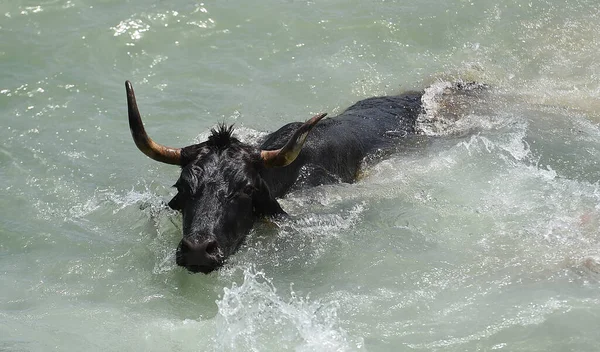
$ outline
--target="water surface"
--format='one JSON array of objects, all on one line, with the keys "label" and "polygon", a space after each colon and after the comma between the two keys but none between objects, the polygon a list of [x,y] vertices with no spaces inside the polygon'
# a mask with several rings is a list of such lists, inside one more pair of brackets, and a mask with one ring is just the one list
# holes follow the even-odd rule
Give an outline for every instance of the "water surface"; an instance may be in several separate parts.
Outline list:
[{"label": "water surface", "polygon": [[[11,351],[264,351],[283,350],[306,351],[597,351],[600,277],[600,128],[600,8],[595,1],[377,1],[236,1],[197,3],[182,1],[16,0],[0,4],[0,188],[0,349]],[[205,139],[208,130],[219,122],[235,123],[239,137],[250,142],[290,121],[301,121],[323,110],[333,116],[361,98],[425,88],[427,112],[420,119],[422,138],[380,162],[368,162],[358,183],[331,185],[293,192],[280,201],[291,217],[290,221],[258,223],[243,247],[223,270],[209,275],[190,275],[174,265],[174,251],[181,235],[181,218],[164,205],[173,194],[178,168],[153,162],[134,148],[127,125],[124,80],[132,80],[149,134],[164,145],[183,146]],[[461,106],[442,94],[451,81],[479,81],[491,87],[485,97]]]}]

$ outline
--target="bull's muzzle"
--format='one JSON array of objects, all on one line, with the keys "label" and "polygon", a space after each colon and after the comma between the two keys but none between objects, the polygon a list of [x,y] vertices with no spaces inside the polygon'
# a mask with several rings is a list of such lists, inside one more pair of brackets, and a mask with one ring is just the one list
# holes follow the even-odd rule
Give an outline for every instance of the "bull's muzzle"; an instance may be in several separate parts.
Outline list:
[{"label": "bull's muzzle", "polygon": [[186,268],[191,272],[196,273],[201,272],[206,274],[215,270],[223,264],[223,256],[216,240],[212,239],[209,239],[197,242],[187,239],[183,239],[177,252],[176,259],[178,265]]}]

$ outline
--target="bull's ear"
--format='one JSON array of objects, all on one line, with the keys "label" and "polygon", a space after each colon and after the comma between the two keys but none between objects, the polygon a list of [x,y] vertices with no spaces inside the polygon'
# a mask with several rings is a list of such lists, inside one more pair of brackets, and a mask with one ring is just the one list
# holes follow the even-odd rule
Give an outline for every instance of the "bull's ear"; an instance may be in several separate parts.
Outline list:
[{"label": "bull's ear", "polygon": [[288,141],[282,149],[274,150],[261,150],[261,157],[265,166],[270,168],[273,167],[283,167],[292,163],[298,156],[303,146],[310,131],[321,119],[327,115],[326,113],[322,113],[312,117],[312,118],[308,120],[300,127],[299,127]]},{"label": "bull's ear", "polygon": [[173,197],[173,198],[168,204],[169,207],[174,210],[181,210],[182,208],[180,198],[181,200],[181,198],[180,194],[178,194]]},{"label": "bull's ear", "polygon": [[280,214],[286,214],[277,201],[272,195],[266,183],[261,179],[256,191],[253,197],[253,205],[255,213],[260,216],[270,216]]}]

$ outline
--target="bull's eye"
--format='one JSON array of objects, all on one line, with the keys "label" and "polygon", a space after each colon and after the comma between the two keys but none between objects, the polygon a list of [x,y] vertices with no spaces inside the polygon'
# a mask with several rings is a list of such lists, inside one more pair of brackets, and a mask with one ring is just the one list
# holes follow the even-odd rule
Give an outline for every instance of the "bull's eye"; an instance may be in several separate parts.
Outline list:
[{"label": "bull's eye", "polygon": [[248,196],[252,196],[256,189],[254,186],[250,185],[247,185],[242,189],[242,193]]},{"label": "bull's eye", "polygon": [[232,193],[228,194],[226,198],[228,200],[238,199],[242,197],[251,198],[254,193],[256,189],[256,188],[250,185],[245,185],[242,189]]}]

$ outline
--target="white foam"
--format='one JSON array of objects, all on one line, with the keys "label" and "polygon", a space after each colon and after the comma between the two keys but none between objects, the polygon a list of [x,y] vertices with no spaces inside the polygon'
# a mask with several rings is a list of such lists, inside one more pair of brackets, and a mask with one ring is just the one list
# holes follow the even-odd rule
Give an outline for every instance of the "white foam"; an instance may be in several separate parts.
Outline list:
[{"label": "white foam", "polygon": [[504,116],[498,118],[498,112],[490,108],[490,101],[484,98],[490,89],[479,83],[457,81],[453,82],[440,80],[432,84],[424,90],[421,100],[423,108],[423,113],[419,115],[416,126],[419,133],[430,136],[437,136],[460,135],[474,131],[492,129],[506,124],[509,120]]},{"label": "white foam", "polygon": [[242,285],[233,284],[230,288],[224,288],[223,297],[217,301],[218,311],[217,322],[217,343],[221,349],[230,350],[285,350],[292,349],[298,351],[345,351],[351,349],[346,333],[339,325],[337,314],[338,306],[336,302],[325,302],[312,300],[308,297],[299,297],[293,290],[288,294],[279,293],[273,281],[262,272],[249,268],[244,268]]}]

